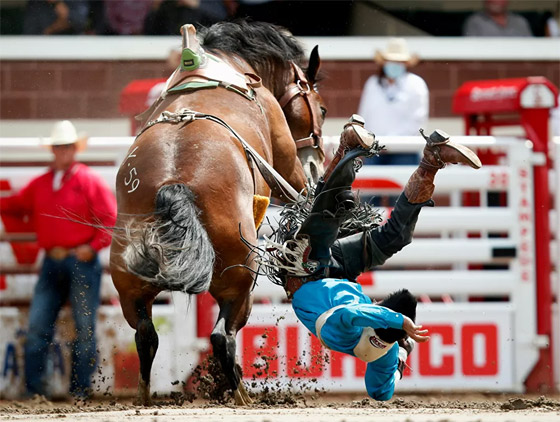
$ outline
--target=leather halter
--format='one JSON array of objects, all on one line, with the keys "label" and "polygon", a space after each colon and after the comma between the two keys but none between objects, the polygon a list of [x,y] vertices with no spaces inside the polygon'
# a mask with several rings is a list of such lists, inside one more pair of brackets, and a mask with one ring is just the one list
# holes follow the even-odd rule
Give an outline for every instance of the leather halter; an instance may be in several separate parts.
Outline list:
[{"label": "leather halter", "polygon": [[297,149],[308,147],[318,148],[321,154],[324,156],[323,145],[322,132],[316,110],[311,103],[310,96],[311,93],[314,88],[308,81],[304,73],[300,67],[292,61],[291,65],[294,72],[294,81],[289,84],[286,91],[282,96],[279,101],[280,106],[284,109],[293,99],[299,95],[302,95],[308,107],[312,120],[312,130],[309,136],[295,141]]}]

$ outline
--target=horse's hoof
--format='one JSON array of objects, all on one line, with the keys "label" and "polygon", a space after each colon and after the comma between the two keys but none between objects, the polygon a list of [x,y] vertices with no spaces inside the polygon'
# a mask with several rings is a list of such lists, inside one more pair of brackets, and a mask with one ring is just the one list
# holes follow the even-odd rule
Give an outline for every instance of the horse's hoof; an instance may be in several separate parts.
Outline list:
[{"label": "horse's hoof", "polygon": [[148,407],[152,405],[152,403],[151,399],[148,399],[146,400],[140,397],[136,397],[133,401],[133,405],[136,406],[143,406]]},{"label": "horse's hoof", "polygon": [[241,382],[238,387],[234,392],[235,404],[239,406],[248,406],[254,403],[253,402],[253,401],[249,395],[243,383]]},{"label": "horse's hoof", "polygon": [[133,403],[134,405],[141,406],[151,406],[152,402],[150,395],[150,389],[149,384],[147,384],[142,380],[140,378],[138,385],[137,396]]}]

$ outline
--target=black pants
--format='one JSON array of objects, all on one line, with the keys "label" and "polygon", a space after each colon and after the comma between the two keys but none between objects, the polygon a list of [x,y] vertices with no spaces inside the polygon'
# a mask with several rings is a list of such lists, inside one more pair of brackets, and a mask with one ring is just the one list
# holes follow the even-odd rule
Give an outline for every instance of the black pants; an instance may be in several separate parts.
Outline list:
[{"label": "black pants", "polygon": [[412,241],[412,237],[421,208],[425,206],[433,206],[432,200],[419,204],[413,204],[409,203],[403,191],[398,198],[390,217],[384,225],[368,231],[336,240],[330,249],[335,265],[331,265],[330,277],[338,277],[354,280],[363,272],[371,270],[375,267],[381,265],[390,257],[401,250]]}]

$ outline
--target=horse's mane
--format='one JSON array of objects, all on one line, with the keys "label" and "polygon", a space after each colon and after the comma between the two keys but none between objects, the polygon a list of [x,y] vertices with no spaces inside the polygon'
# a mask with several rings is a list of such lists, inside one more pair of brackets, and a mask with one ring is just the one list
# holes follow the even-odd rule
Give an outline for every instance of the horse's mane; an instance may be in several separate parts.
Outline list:
[{"label": "horse's mane", "polygon": [[289,68],[289,61],[294,61],[301,66],[304,59],[304,52],[302,47],[287,29],[270,23],[253,21],[244,19],[230,22],[220,22],[206,28],[200,28],[198,34],[202,45],[206,51],[216,54],[225,53],[238,56],[250,64],[262,78],[271,85],[277,85],[278,81],[273,80],[280,75],[286,75]]}]

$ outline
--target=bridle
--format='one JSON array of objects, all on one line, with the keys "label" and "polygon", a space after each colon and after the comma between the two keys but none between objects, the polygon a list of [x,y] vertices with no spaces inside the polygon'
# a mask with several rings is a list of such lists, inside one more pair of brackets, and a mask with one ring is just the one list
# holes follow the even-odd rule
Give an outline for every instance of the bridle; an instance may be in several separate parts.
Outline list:
[{"label": "bridle", "polygon": [[283,110],[293,99],[299,95],[303,97],[308,107],[312,120],[312,129],[310,135],[306,137],[294,141],[298,150],[307,147],[311,147],[319,149],[320,153],[324,156],[323,145],[322,132],[317,113],[317,110],[312,106],[310,96],[314,88],[311,85],[307,80],[304,73],[300,67],[292,61],[291,65],[294,72],[294,81],[289,84],[286,91],[278,101]]}]

